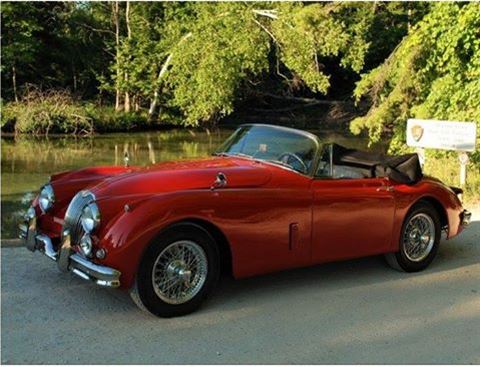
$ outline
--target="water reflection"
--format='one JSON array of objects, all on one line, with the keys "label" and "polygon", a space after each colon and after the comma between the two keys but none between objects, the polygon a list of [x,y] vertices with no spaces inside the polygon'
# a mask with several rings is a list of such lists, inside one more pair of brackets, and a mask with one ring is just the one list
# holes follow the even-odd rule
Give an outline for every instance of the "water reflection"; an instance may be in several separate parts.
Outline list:
[{"label": "water reflection", "polygon": [[39,187],[44,184],[52,173],[60,172],[89,166],[112,165],[124,165],[124,153],[128,154],[130,164],[144,166],[170,160],[207,156],[233,131],[223,129],[212,131],[203,131],[173,130],[166,132],[158,132],[102,135],[90,138],[73,138],[69,137],[51,138],[26,138],[2,137],[2,196],[2,225],[1,230],[3,238],[10,238],[16,236],[16,223],[25,211]]},{"label": "water reflection", "polygon": [[[229,129],[222,129],[198,131],[182,129],[157,132],[112,134],[83,138],[62,137],[58,138],[24,138],[2,137],[1,157],[2,169],[1,195],[2,205],[2,221],[1,232],[3,238],[11,238],[16,236],[16,224],[27,208],[35,193],[48,179],[50,174],[89,166],[112,165],[124,165],[124,153],[128,154],[130,164],[144,166],[170,160],[207,156],[233,132]],[[362,148],[367,144],[365,140],[338,134],[322,134],[322,141],[334,141],[352,147]]]}]

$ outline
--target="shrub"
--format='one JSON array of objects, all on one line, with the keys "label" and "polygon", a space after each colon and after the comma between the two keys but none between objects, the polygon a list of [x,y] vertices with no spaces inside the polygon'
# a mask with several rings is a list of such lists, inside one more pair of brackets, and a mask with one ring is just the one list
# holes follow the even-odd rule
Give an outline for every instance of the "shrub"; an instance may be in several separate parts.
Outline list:
[{"label": "shrub", "polygon": [[81,104],[72,97],[68,91],[64,90],[52,90],[44,91],[34,88],[29,88],[20,101],[8,103],[3,106],[2,113],[2,128],[9,129],[13,126],[16,133],[40,134],[59,133],[87,134],[93,132],[93,128],[92,119],[86,114],[84,109]]},{"label": "shrub", "polygon": [[148,126],[147,117],[143,112],[130,112],[128,113],[115,111],[115,108],[110,106],[106,107],[101,106],[97,106],[91,103],[87,103],[84,107],[86,113],[92,121],[95,132],[107,132],[112,131],[117,132],[144,129]]},{"label": "shrub", "polygon": [[97,132],[128,131],[154,127],[148,124],[146,114],[141,112],[132,112],[128,113],[118,112],[112,107],[97,106],[92,103],[81,103],[72,97],[67,90],[55,90],[41,91],[35,88],[30,88],[19,102],[9,102],[2,105],[1,127],[2,131],[13,132],[20,134],[47,135],[51,133],[76,134],[81,135]]}]

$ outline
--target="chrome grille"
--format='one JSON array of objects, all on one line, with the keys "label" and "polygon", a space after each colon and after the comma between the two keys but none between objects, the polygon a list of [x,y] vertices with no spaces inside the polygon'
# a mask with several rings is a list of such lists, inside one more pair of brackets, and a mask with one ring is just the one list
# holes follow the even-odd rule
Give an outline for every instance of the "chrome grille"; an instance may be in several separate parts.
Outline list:
[{"label": "chrome grille", "polygon": [[62,233],[66,230],[69,230],[71,237],[72,244],[77,245],[79,244],[84,232],[82,227],[80,218],[82,213],[83,208],[88,204],[95,200],[94,195],[88,191],[79,191],[73,198],[68,207],[65,215],[63,228]]}]

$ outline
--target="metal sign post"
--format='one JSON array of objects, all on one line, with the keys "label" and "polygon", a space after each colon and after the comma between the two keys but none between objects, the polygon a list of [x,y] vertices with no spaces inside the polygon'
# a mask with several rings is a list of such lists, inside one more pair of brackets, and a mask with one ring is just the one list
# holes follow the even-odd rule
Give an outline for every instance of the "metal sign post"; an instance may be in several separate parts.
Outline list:
[{"label": "metal sign post", "polygon": [[460,170],[460,186],[463,187],[464,187],[466,180],[467,171],[467,167],[469,160],[468,154],[465,152],[459,152]]}]

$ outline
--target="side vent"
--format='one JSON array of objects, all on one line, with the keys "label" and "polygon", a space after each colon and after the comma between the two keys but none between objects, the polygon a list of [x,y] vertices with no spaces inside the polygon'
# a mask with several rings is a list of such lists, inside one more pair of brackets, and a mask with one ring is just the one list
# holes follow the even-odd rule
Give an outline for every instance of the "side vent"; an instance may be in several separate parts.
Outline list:
[{"label": "side vent", "polygon": [[290,224],[289,233],[289,250],[293,250],[297,248],[298,244],[299,232],[299,228],[298,223],[292,223]]}]

